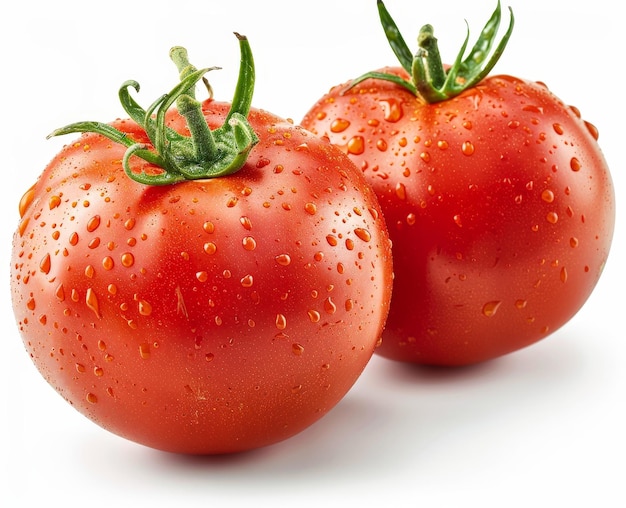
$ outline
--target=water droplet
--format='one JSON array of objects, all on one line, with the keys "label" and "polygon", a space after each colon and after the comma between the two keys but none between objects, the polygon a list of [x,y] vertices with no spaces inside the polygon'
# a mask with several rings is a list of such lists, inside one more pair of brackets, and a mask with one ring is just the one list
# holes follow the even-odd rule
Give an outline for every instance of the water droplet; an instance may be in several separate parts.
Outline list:
[{"label": "water droplet", "polygon": [[517,299],[515,303],[516,308],[521,310],[527,306],[527,301],[523,299]]},{"label": "water droplet", "polygon": [[579,240],[575,237],[571,237],[570,240],[570,245],[573,249],[574,248],[578,247],[579,243]]},{"label": "water droplet", "polygon": [[208,242],[204,244],[203,249],[205,253],[210,255],[215,254],[215,253],[217,249],[215,244],[211,242]]},{"label": "water droplet", "polygon": [[93,217],[87,222],[87,231],[89,232],[93,232],[99,227],[101,220],[99,215],[97,215]]},{"label": "water droplet", "polygon": [[250,219],[248,218],[250,217],[243,216],[241,217],[240,218],[240,222],[243,227],[247,230],[251,230],[252,228],[252,224]]},{"label": "water droplet", "polygon": [[293,386],[291,389],[292,394],[296,394],[300,392],[302,390],[302,386],[301,384],[299,385]]},{"label": "water droplet", "polygon": [[349,154],[355,155],[359,155],[363,153],[365,148],[365,142],[363,136],[354,136],[348,141],[347,146],[347,150]]},{"label": "water droplet", "polygon": [[253,283],[253,276],[249,274],[245,276],[240,280],[241,285],[246,288],[252,287]]},{"label": "water droplet", "polygon": [[39,267],[41,272],[45,274],[49,274],[51,267],[51,259],[49,253],[47,253],[43,258],[40,263]]},{"label": "water droplet", "polygon": [[214,360],[214,354],[212,353],[207,353],[205,356],[205,360],[208,362],[210,362]]},{"label": "water droplet", "polygon": [[51,210],[57,207],[61,204],[61,198],[59,197],[60,196],[54,195],[50,197],[49,202],[49,209]]},{"label": "water droplet", "polygon": [[147,359],[149,358],[151,353],[150,349],[150,345],[147,343],[141,343],[139,347],[139,353],[141,358],[143,359]]},{"label": "water droplet", "polygon": [[344,307],[347,312],[350,312],[354,307],[354,303],[352,299],[347,299],[345,302],[345,303]]},{"label": "water droplet", "polygon": [[23,218],[27,210],[33,201],[35,196],[35,183],[25,192],[19,202],[19,212],[20,218]]},{"label": "water droplet", "polygon": [[580,162],[576,157],[572,157],[570,161],[570,167],[572,171],[577,172],[582,168],[582,164]]},{"label": "water droplet", "polygon": [[437,143],[437,145],[439,149],[444,150],[448,148],[449,146],[448,142],[444,140],[439,140]]},{"label": "water droplet", "polygon": [[113,269],[114,265],[114,261],[110,256],[106,256],[102,261],[102,265],[105,270],[109,270]]},{"label": "water droplet", "polygon": [[473,154],[475,150],[474,146],[470,141],[466,141],[464,142],[463,142],[461,150],[464,155],[469,156]]},{"label": "water droplet", "polygon": [[405,200],[406,198],[406,187],[403,183],[399,182],[398,182],[395,187],[395,192],[398,199]]},{"label": "water droplet", "polygon": [[88,288],[86,294],[85,301],[88,308],[93,311],[96,316],[100,318],[99,304],[97,296],[92,288]]},{"label": "water droplet", "polygon": [[92,278],[95,276],[95,268],[91,265],[87,265],[85,268],[84,272],[85,276],[91,279]]},{"label": "water droplet", "polygon": [[248,251],[251,251],[255,249],[257,244],[256,245],[256,241],[253,237],[249,236],[247,236],[243,238],[242,243],[244,249]]},{"label": "water droplet", "polygon": [[308,312],[309,320],[310,318],[311,322],[316,323],[320,321],[321,317],[320,313],[318,311],[314,310],[309,310]]},{"label": "water droplet", "polygon": [[292,351],[296,356],[300,356],[303,354],[304,350],[304,346],[298,343],[293,343],[292,346]]},{"label": "water droplet", "polygon": [[287,322],[286,317],[282,314],[277,314],[275,322],[276,328],[280,330],[284,330],[287,326]]},{"label": "water droplet", "polygon": [[206,282],[208,279],[208,273],[205,271],[201,271],[196,273],[196,277],[199,282]]},{"label": "water droplet", "polygon": [[76,363],[75,366],[76,371],[79,373],[84,373],[86,369],[84,365],[79,363]]},{"label": "water droplet", "polygon": [[88,393],[86,396],[86,399],[88,403],[94,404],[98,402],[98,399],[96,395],[92,393]]},{"label": "water droplet", "polygon": [[280,254],[275,257],[275,259],[278,264],[282,266],[286,266],[290,265],[291,261],[291,257],[287,254]]},{"label": "water droplet", "polygon": [[363,228],[355,228],[354,232],[358,238],[365,242],[369,242],[371,239],[371,234],[367,229]]},{"label": "water droplet", "polygon": [[123,266],[127,268],[132,267],[134,263],[134,257],[132,253],[128,252],[121,254],[121,261]]},{"label": "water droplet", "polygon": [[62,283],[56,288],[55,293],[56,298],[60,301],[64,301],[65,300],[65,296],[64,287]]},{"label": "water droplet", "polygon": [[486,316],[489,317],[493,317],[496,313],[501,304],[501,301],[492,301],[485,303],[482,309],[482,313]]},{"label": "water droplet", "polygon": [[583,121],[588,131],[595,140],[599,140],[599,132],[595,125],[587,121]]},{"label": "water droplet", "polygon": [[546,219],[549,223],[553,224],[556,224],[558,221],[558,214],[555,212],[550,212],[546,215]]},{"label": "water droplet", "polygon": [[75,246],[76,246],[79,240],[79,235],[75,232],[74,232],[70,235],[69,240],[70,245]]},{"label": "water droplet", "polygon": [[401,103],[397,99],[393,98],[382,100],[379,101],[383,109],[384,115],[384,120],[391,122],[396,122],[400,120],[403,116],[403,111],[401,107]]},{"label": "water droplet", "polygon": [[305,204],[304,208],[307,213],[311,215],[313,215],[316,213],[317,209],[315,203],[309,202]]},{"label": "water droplet", "polygon": [[383,152],[387,150],[388,146],[387,142],[383,139],[378,139],[376,142],[376,146],[378,150]]},{"label": "water droplet", "polygon": [[330,126],[330,128],[331,132],[336,133],[342,132],[347,129],[350,125],[349,121],[342,118],[338,118],[334,120],[333,120]]},{"label": "water droplet", "polygon": [[457,214],[453,216],[453,221],[458,227],[462,227],[461,215]]},{"label": "water droplet", "polygon": [[330,234],[326,236],[327,243],[331,246],[337,246],[338,244],[337,236],[336,238],[335,236]]},{"label": "water droplet", "polygon": [[141,315],[145,316],[149,316],[152,312],[152,305],[148,302],[145,300],[140,300],[138,303],[138,310]]},{"label": "water droplet", "polygon": [[561,124],[557,123],[554,123],[553,126],[554,131],[558,134],[561,135],[564,133],[564,130]]},{"label": "water droplet", "polygon": [[542,192],[542,193],[541,197],[543,201],[547,203],[551,203],[554,201],[555,197],[554,193],[551,190],[547,189]]},{"label": "water droplet", "polygon": [[214,224],[212,222],[208,221],[203,223],[203,228],[206,233],[211,234],[214,232],[215,228]]},{"label": "water droplet", "polygon": [[325,299],[323,304],[325,312],[329,314],[333,314],[336,312],[337,308],[336,304],[335,304],[330,296]]}]

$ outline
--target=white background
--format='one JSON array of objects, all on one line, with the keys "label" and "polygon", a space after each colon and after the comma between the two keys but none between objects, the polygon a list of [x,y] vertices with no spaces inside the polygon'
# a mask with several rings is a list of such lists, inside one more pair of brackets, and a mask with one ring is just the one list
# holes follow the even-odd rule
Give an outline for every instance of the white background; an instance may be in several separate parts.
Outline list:
[{"label": "white background", "polygon": [[[410,368],[375,357],[353,389],[331,413],[303,433],[283,443],[248,454],[223,457],[189,458],[160,453],[112,436],[77,413],[42,380],[24,350],[11,311],[8,277],[11,236],[18,222],[17,201],[67,139],[44,140],[52,129],[80,119],[111,120],[124,114],[117,101],[117,88],[130,77],[142,83],[138,101],[146,105],[173,85],[178,75],[167,54],[172,45],[185,45],[197,67],[219,65],[224,69],[209,74],[218,100],[230,100],[240,59],[233,30],[249,36],[258,68],[254,105],[297,121],[330,86],[395,61],[379,25],[375,0],[257,1],[94,2],[59,0],[52,2],[12,2],[13,12],[2,16],[0,31],[2,55],[0,138],[2,159],[0,267],[5,272],[0,304],[2,330],[0,356],[0,505],[9,508],[54,503],[67,507],[326,506],[491,507],[626,506],[623,482],[626,472],[626,347],[624,318],[625,244],[621,205],[624,195],[624,93],[622,89],[623,25],[609,0],[590,3],[565,0],[509,0],[518,21],[512,39],[495,71],[543,81],[567,103],[574,104],[600,129],[600,142],[613,174],[619,208],[614,244],[603,278],[585,307],[567,325],[541,343],[498,360],[460,371]],[[495,6],[495,0],[386,1],[411,48],[422,23],[434,24],[444,59],[451,62],[463,39],[466,18],[472,30],[472,43]]]}]

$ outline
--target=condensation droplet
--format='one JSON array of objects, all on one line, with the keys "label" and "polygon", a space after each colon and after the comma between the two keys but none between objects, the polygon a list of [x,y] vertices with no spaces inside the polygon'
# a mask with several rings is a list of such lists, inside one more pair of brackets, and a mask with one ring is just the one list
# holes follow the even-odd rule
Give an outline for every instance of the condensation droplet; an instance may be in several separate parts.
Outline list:
[{"label": "condensation droplet", "polygon": [[45,274],[49,274],[51,267],[51,260],[50,255],[48,252],[43,258],[40,263],[39,267],[41,272]]},{"label": "condensation droplet", "polygon": [[203,228],[206,233],[211,234],[214,232],[215,228],[214,224],[212,222],[208,221],[207,221],[203,223]]},{"label": "condensation droplet", "polygon": [[547,189],[542,192],[542,193],[541,197],[543,201],[547,203],[551,203],[554,201],[555,197],[554,193],[551,190]]},{"label": "condensation droplet", "polygon": [[143,343],[139,345],[139,353],[141,358],[143,359],[147,359],[151,356],[150,346],[148,343]]},{"label": "condensation droplet", "polygon": [[576,157],[572,157],[570,161],[570,167],[572,171],[577,172],[582,168],[582,164],[580,162]]},{"label": "condensation droplet", "polygon": [[568,275],[567,271],[565,267],[562,267],[560,271],[560,279],[563,283],[567,282],[568,276]]},{"label": "condensation droplet", "polygon": [[393,98],[381,100],[379,102],[383,109],[384,117],[385,120],[391,122],[396,122],[400,120],[403,116],[403,111],[400,102]]},{"label": "condensation droplet", "polygon": [[87,402],[94,404],[98,402],[98,399],[96,395],[92,393],[87,393],[86,398]]},{"label": "condensation droplet", "polygon": [[49,202],[49,209],[51,210],[60,206],[61,202],[61,198],[57,195],[54,195],[50,197]]},{"label": "condensation droplet", "polygon": [[252,287],[253,283],[253,276],[249,274],[247,275],[245,275],[240,281],[241,285],[246,288]]},{"label": "condensation droplet", "polygon": [[284,330],[287,326],[287,322],[286,317],[282,314],[277,314],[275,322],[276,328],[280,330]]},{"label": "condensation droplet", "polygon": [[280,254],[275,257],[275,259],[278,264],[282,266],[286,266],[290,265],[291,261],[291,257],[287,254]]},{"label": "condensation droplet", "polygon": [[148,302],[145,300],[140,300],[138,303],[138,309],[140,314],[144,316],[149,316],[152,312],[152,305]]},{"label": "condensation droplet", "polygon": [[356,228],[354,231],[355,235],[360,239],[365,242],[369,242],[371,239],[371,234],[367,229],[363,228]]},{"label": "condensation droplet", "polygon": [[336,238],[335,236],[330,234],[326,236],[327,243],[331,246],[337,246],[338,244],[337,236]]},{"label": "condensation droplet", "polygon": [[554,131],[558,134],[561,135],[564,133],[564,130],[561,124],[557,123],[554,123],[553,126]]},{"label": "condensation droplet", "polygon": [[333,120],[330,126],[330,128],[331,132],[336,133],[342,132],[347,129],[350,125],[349,121],[342,118],[338,118],[334,120]]},{"label": "condensation droplet", "polygon": [[316,323],[320,321],[321,317],[320,313],[318,311],[314,310],[309,310],[308,312],[309,320],[310,318],[311,322]]},{"label": "condensation droplet", "polygon": [[87,223],[87,231],[89,232],[93,232],[99,227],[101,220],[99,215],[96,215],[91,218]]},{"label": "condensation droplet", "polygon": [[365,142],[363,136],[354,136],[348,141],[347,146],[347,150],[349,154],[355,155],[359,155],[363,153],[365,148]]},{"label": "condensation droplet", "polygon": [[337,308],[336,304],[335,304],[330,296],[325,299],[323,304],[325,312],[329,314],[333,314],[336,312]]},{"label": "condensation droplet", "polygon": [[316,207],[315,203],[309,202],[305,204],[304,208],[307,213],[311,215],[313,215],[315,214],[317,210],[317,205]]},{"label": "condensation droplet", "polygon": [[123,266],[127,268],[132,267],[134,263],[134,257],[132,253],[128,252],[121,254],[121,261]]},{"label": "condensation droplet", "polygon": [[578,247],[579,243],[579,240],[575,237],[571,237],[570,240],[570,245],[573,249],[574,248]]},{"label": "condensation droplet", "polygon": [[88,308],[93,311],[96,316],[100,318],[99,304],[98,299],[96,294],[92,288],[88,288],[86,294],[85,298],[85,302]]},{"label": "condensation droplet", "polygon": [[555,212],[550,212],[546,215],[546,219],[549,223],[553,224],[556,224],[558,221],[558,214]]},{"label": "condensation droplet", "polygon": [[304,350],[304,346],[298,343],[293,343],[292,346],[292,351],[295,355],[300,356],[303,354]]},{"label": "condensation droplet", "polygon": [[406,199],[406,187],[403,183],[399,182],[398,182],[395,187],[395,191],[396,195],[399,199],[404,200]]},{"label": "condensation droplet", "polygon": [[482,313],[486,316],[489,317],[493,317],[496,313],[501,304],[501,301],[492,301],[485,303],[482,309]]},{"label": "condensation droplet", "polygon": [[105,270],[110,270],[114,268],[114,261],[110,256],[106,256],[102,261],[102,265]]},{"label": "condensation droplet", "polygon": [[217,248],[215,244],[211,242],[206,242],[203,247],[203,249],[205,253],[211,255],[216,253]]},{"label": "condensation droplet", "polygon": [[247,236],[243,238],[242,243],[244,249],[248,251],[251,251],[255,249],[257,244],[255,239],[251,236]]},{"label": "condensation droplet", "polygon": [[241,217],[240,218],[240,222],[243,227],[247,230],[251,230],[252,229],[252,225],[251,221],[248,217],[244,216],[243,216]]},{"label": "condensation droplet", "polygon": [[462,145],[461,150],[464,155],[469,156],[473,154],[475,150],[474,145],[469,141],[465,141]]}]

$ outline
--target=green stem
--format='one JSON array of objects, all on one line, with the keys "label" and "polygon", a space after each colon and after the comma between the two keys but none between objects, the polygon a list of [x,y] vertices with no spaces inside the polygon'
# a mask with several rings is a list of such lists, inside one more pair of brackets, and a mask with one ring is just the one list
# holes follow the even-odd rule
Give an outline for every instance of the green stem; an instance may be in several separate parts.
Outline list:
[{"label": "green stem", "polygon": [[[173,47],[169,55],[179,70],[180,82],[168,93],[160,97],[145,111],[131,96],[128,89],[133,88],[138,92],[139,84],[134,81],[126,81],[119,90],[120,102],[132,120],[143,128],[154,149],[144,144],[136,143],[124,133],[107,124],[96,122],[78,122],[56,130],[48,137],[76,132],[95,132],[127,147],[123,162],[126,173],[140,183],[151,185],[167,185],[186,180],[219,177],[234,173],[244,165],[251,149],[259,140],[247,119],[251,106],[255,80],[254,63],[252,52],[246,37],[236,34],[239,41],[241,56],[239,75],[230,109],[222,126],[211,132],[204,116],[201,103],[195,97],[195,85],[202,79],[212,97],[212,91],[204,76],[209,71],[218,68],[197,69],[189,63],[186,50],[180,47]],[[182,135],[165,125],[166,112],[175,104],[185,119],[191,136]],[[163,171],[157,174],[137,173],[131,170],[131,159],[135,156],[140,157],[150,163],[160,167]]]},{"label": "green stem", "polygon": [[501,6],[499,0],[495,9],[469,54],[465,57],[465,53],[469,39],[469,30],[453,65],[446,70],[442,61],[432,25],[423,25],[418,37],[418,51],[413,55],[400,34],[397,26],[381,0],[377,0],[377,4],[380,20],[391,48],[402,66],[412,76],[409,81],[395,75],[377,72],[366,73],[353,81],[346,91],[366,79],[384,79],[402,86],[428,104],[447,100],[476,85],[489,74],[502,54],[510,38],[514,25],[514,17],[511,8],[509,26],[493,52],[490,51],[495,41],[501,18]]}]

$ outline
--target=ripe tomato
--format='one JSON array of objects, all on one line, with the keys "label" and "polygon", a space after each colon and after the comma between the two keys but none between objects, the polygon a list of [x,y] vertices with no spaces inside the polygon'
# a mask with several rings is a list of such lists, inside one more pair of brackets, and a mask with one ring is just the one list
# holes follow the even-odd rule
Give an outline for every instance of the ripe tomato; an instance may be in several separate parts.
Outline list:
[{"label": "ripe tomato", "polygon": [[420,50],[414,58],[406,47],[383,4],[379,1],[380,16],[392,46],[404,66],[381,69],[329,90],[308,112],[301,124],[340,147],[360,166],[379,198],[392,239],[395,277],[391,308],[379,354],[395,360],[436,365],[462,365],[483,361],[526,347],[558,329],[580,309],[596,285],[606,261],[612,239],[615,211],[614,192],[609,171],[597,142],[598,130],[582,119],[578,110],[561,102],[544,84],[506,75],[487,76],[511,33],[514,18],[492,58],[486,59],[501,17],[499,4],[470,55],[462,61],[463,48],[455,64],[446,69],[439,58],[431,26],[425,25],[420,35]]},{"label": "ripe tomato", "polygon": [[[170,139],[162,145],[174,145],[189,128],[180,110],[194,102],[190,88],[177,108],[158,109],[156,125],[146,113],[147,130],[131,119],[105,124],[76,124],[57,133],[94,129],[62,149],[20,201],[21,220],[14,238],[11,276],[13,309],[27,350],[44,378],[79,411],[107,430],[142,444],[166,451],[200,454],[235,452],[267,445],[294,435],[320,418],[346,394],[373,355],[388,311],[392,279],[390,243],[376,198],[353,163],[334,146],[269,113],[252,108],[247,115],[253,80],[251,57],[243,58],[240,82],[233,103],[243,107],[243,115],[232,121],[232,104],[205,100],[194,113],[216,134],[230,114],[232,124],[248,121],[259,142],[243,139],[250,152],[239,172],[210,179],[201,176],[172,185],[166,183],[178,179],[134,155],[157,159],[147,132]],[[132,176],[165,185],[145,186],[127,177],[125,170]],[[141,117],[137,104],[125,96],[133,116]],[[194,83],[183,79],[177,93]],[[230,139],[215,144],[239,143]],[[242,52],[248,43],[241,37]],[[102,132],[121,142],[113,143]]]}]

